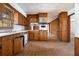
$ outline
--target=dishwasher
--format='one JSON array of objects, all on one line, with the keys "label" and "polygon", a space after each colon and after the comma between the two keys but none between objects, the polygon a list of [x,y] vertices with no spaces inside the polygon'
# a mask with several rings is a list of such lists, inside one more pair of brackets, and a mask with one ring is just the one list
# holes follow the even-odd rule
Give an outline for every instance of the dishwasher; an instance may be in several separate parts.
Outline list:
[{"label": "dishwasher", "polygon": [[24,37],[24,46],[27,44],[28,40],[28,33],[23,33]]}]

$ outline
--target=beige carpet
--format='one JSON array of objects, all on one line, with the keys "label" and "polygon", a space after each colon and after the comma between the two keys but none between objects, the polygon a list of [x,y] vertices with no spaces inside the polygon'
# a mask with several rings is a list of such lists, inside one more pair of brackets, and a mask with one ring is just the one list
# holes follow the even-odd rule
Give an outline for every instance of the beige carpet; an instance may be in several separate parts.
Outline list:
[{"label": "beige carpet", "polygon": [[61,42],[57,41],[30,41],[24,48],[23,52],[19,53],[18,56],[73,56],[74,54],[74,39],[72,39],[70,43]]}]

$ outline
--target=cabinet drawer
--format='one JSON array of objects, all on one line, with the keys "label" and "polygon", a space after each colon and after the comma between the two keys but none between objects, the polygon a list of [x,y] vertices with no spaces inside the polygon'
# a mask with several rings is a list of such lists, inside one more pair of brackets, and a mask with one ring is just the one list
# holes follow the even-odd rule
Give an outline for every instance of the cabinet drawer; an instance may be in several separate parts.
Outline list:
[{"label": "cabinet drawer", "polygon": [[21,33],[16,33],[18,34],[14,34],[14,38],[19,37],[24,35]]}]

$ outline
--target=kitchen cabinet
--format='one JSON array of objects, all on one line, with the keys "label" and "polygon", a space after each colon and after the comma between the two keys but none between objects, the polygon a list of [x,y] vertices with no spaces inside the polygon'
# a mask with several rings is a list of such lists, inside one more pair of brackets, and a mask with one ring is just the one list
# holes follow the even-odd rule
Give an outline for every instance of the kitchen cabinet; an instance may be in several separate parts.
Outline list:
[{"label": "kitchen cabinet", "polygon": [[14,24],[18,24],[21,25],[26,26],[26,17],[22,15],[22,14],[17,11],[14,11]]},{"label": "kitchen cabinet", "polygon": [[38,13],[39,17],[39,23],[47,23],[48,15],[48,13]]},{"label": "kitchen cabinet", "polygon": [[39,33],[39,40],[42,40],[40,41],[44,40],[48,40],[48,35],[47,30],[40,30]]},{"label": "kitchen cabinet", "polygon": [[79,38],[77,37],[75,37],[74,46],[75,47],[74,50],[75,56],[79,56]]},{"label": "kitchen cabinet", "polygon": [[39,40],[39,31],[34,31],[34,40]]},{"label": "kitchen cabinet", "polygon": [[59,15],[59,37],[61,41],[65,42],[69,42],[70,40],[71,39],[67,36],[71,36],[70,35],[69,33],[68,35],[70,28],[67,27],[71,25],[69,25],[70,21],[69,23],[70,18],[69,20],[67,12],[61,12]]},{"label": "kitchen cabinet", "polygon": [[25,24],[26,19],[22,14],[18,13],[18,23],[24,26]]},{"label": "kitchen cabinet", "polygon": [[39,17],[48,17],[48,13],[38,13],[39,15]]},{"label": "kitchen cabinet", "polygon": [[32,41],[37,40],[39,39],[39,31],[29,31],[29,40],[34,40]]},{"label": "kitchen cabinet", "polygon": [[16,55],[16,54],[21,52],[23,49],[23,36],[22,38],[23,34],[22,33],[18,33],[18,34],[9,35],[1,37],[0,38],[0,55],[5,56],[9,56]]},{"label": "kitchen cabinet", "polygon": [[27,17],[29,19],[29,23],[38,23],[39,20],[38,15],[39,14],[28,14]]},{"label": "kitchen cabinet", "polygon": [[4,36],[6,37],[2,37],[1,40],[1,47],[0,51],[1,51],[0,55],[6,56],[10,56],[14,54],[12,54],[13,52],[13,46],[12,42],[13,40],[13,36]]},{"label": "kitchen cabinet", "polygon": [[12,8],[9,8],[11,7],[7,4],[3,4],[5,3],[1,4],[0,5],[0,29],[6,29],[13,28],[13,12]]},{"label": "kitchen cabinet", "polygon": [[27,17],[25,22],[26,26],[29,26],[30,25],[29,20],[29,18]]},{"label": "kitchen cabinet", "polygon": [[23,38],[21,34],[18,34],[14,35],[14,54],[16,54],[22,51],[23,49]]},{"label": "kitchen cabinet", "polygon": [[0,57],[2,54],[2,37],[0,37]]},{"label": "kitchen cabinet", "polygon": [[28,37],[29,35],[29,40],[34,40],[33,37],[34,39],[33,31],[29,31],[28,33],[29,33]]},{"label": "kitchen cabinet", "polygon": [[48,35],[47,30],[41,30],[37,31],[29,31],[29,40],[31,40],[36,41],[34,40],[38,41],[37,40],[39,41],[48,40]]}]

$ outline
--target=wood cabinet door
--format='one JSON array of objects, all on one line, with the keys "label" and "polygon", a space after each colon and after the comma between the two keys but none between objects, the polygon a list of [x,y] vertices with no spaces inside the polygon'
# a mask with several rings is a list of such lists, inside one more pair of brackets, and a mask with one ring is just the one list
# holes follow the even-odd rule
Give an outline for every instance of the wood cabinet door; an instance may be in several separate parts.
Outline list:
[{"label": "wood cabinet door", "polygon": [[0,57],[2,54],[2,38],[0,36]]},{"label": "wood cabinet door", "polygon": [[44,34],[45,40],[48,40],[48,35],[47,31],[48,30],[44,31]]},{"label": "wood cabinet door", "polygon": [[7,37],[3,37],[2,40],[2,55],[7,56],[13,55],[13,43],[11,42],[13,42],[12,38],[14,37],[11,36],[5,36]]},{"label": "wood cabinet door", "polygon": [[40,41],[45,40],[45,35],[43,30],[40,31],[40,36],[39,37],[40,39],[38,40],[42,40]]},{"label": "wood cabinet door", "polygon": [[75,37],[75,43],[74,41],[75,45],[75,51],[74,49],[75,53],[75,56],[79,56],[79,38]]},{"label": "wood cabinet door", "polygon": [[33,31],[29,31],[29,40],[34,40],[34,38]]},{"label": "wood cabinet door", "polygon": [[48,37],[47,30],[45,31],[46,30],[41,30],[39,33],[39,40],[42,40],[40,41],[44,40],[48,40]]},{"label": "wood cabinet door", "polygon": [[22,25],[22,23],[23,23],[21,14],[18,12],[18,24]]},{"label": "wood cabinet door", "polygon": [[34,31],[34,40],[39,40],[39,31]]},{"label": "wood cabinet door", "polygon": [[[70,33],[69,29],[70,30],[69,26],[70,28],[70,23],[69,20],[70,22],[70,17],[68,20],[68,17],[67,12],[61,12],[59,16],[59,25],[60,29],[59,27],[60,33],[59,31],[60,35],[59,36],[61,41],[65,42],[69,42],[70,40],[68,36],[69,36],[71,35],[67,33]],[[69,22],[69,23],[68,23],[68,22]]]},{"label": "wood cabinet door", "polygon": [[21,14],[18,12],[18,24],[25,26],[25,22],[26,18]]},{"label": "wood cabinet door", "polygon": [[14,40],[14,54],[16,54],[22,51],[23,49],[23,37],[16,37]]},{"label": "wood cabinet door", "polygon": [[30,23],[34,23],[38,22],[39,18],[37,14],[33,14],[33,15],[26,16],[29,18],[30,22]]},{"label": "wood cabinet door", "polygon": [[43,31],[40,30],[39,33],[39,40],[43,40],[43,36],[41,35],[43,35]]},{"label": "wood cabinet door", "polygon": [[30,23],[34,23],[34,18],[30,18]]}]

